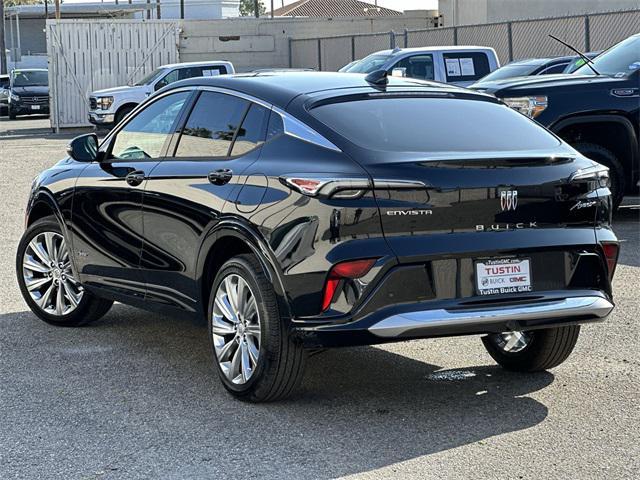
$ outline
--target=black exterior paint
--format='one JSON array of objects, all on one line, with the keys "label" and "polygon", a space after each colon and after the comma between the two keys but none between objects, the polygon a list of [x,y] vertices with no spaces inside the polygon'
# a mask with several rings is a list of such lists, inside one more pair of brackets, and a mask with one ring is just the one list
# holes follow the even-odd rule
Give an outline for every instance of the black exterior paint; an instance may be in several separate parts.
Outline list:
[{"label": "black exterior paint", "polygon": [[[283,133],[243,155],[226,159],[173,158],[177,136],[194,101],[189,101],[159,159],[109,161],[105,154],[120,125],[102,142],[100,162],[84,163],[67,158],[40,175],[34,183],[26,218],[27,224],[53,210],[66,231],[76,271],[85,287],[98,295],[157,311],[202,318],[208,301],[207,268],[216,257],[226,253],[219,245],[256,253],[275,288],[283,316],[309,346],[383,342],[360,331],[374,319],[410,308],[434,308],[439,305],[462,306],[478,300],[473,285],[473,262],[480,258],[506,255],[533,259],[534,290],[527,299],[578,295],[586,290],[612,297],[599,241],[617,241],[610,228],[610,202],[607,189],[567,183],[570,174],[593,163],[559,141],[557,150],[519,159],[495,155],[436,161],[414,154],[385,155],[359,148],[309,115],[307,106],[320,98],[355,92],[380,92],[386,89],[368,86],[360,75],[301,73],[194,79],[174,84],[158,93],[179,89],[226,88],[256,97],[306,123],[340,148],[339,152]],[[363,179],[371,185],[361,197],[350,199],[305,196],[282,184],[281,177],[290,176]],[[329,311],[321,312],[322,295],[329,270],[338,262],[361,258],[376,258],[375,267],[359,282],[343,281]],[[403,79],[392,79],[387,91],[444,91],[472,102],[496,102],[491,98],[456,88]],[[513,186],[520,192],[518,209],[514,212],[500,211],[499,189]],[[425,188],[376,188],[381,180],[421,180]],[[209,182],[209,174],[222,168],[232,170],[231,180],[222,186]],[[408,218],[389,216],[388,211],[430,209],[433,214]],[[577,198],[589,192],[597,201],[591,207],[570,211]],[[530,224],[537,226],[477,232],[477,225]],[[143,171],[145,180],[138,186],[128,185],[125,176],[132,171]],[[513,303],[514,297],[491,297],[495,305]]]}]

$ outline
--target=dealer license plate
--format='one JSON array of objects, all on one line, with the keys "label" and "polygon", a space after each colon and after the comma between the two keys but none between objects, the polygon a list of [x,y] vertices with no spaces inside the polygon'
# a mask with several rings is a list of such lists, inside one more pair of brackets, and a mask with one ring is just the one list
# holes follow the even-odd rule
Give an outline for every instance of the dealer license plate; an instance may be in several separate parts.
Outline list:
[{"label": "dealer license plate", "polygon": [[504,258],[498,259],[485,260],[476,263],[476,279],[477,291],[479,295],[488,295],[527,292],[532,290],[531,282],[530,263],[530,259],[522,259]]}]

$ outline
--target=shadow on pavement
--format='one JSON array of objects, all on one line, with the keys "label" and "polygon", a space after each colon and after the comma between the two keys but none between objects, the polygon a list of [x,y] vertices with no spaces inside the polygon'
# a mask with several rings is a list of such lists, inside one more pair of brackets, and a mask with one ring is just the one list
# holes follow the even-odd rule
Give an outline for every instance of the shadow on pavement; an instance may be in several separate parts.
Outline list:
[{"label": "shadow on pavement", "polygon": [[618,238],[621,242],[620,253],[618,263],[631,266],[640,267],[640,207],[622,207],[614,214],[613,223],[613,228]]},{"label": "shadow on pavement", "polygon": [[[190,477],[206,471],[207,475],[312,478],[330,478],[366,471],[480,441],[504,433],[527,429],[543,421],[548,413],[547,406],[526,395],[548,386],[555,378],[549,373],[516,375],[490,365],[441,372],[441,367],[372,347],[332,350],[310,358],[303,388],[296,396],[282,403],[252,405],[231,399],[215,376],[205,327],[117,305],[103,320],[92,326],[76,329],[53,328],[39,321],[29,312],[0,315],[1,374],[8,387],[0,393],[0,407],[7,413],[3,428],[11,441],[4,445],[13,465],[31,465],[25,472],[37,473],[30,459],[57,456],[69,475],[114,468],[114,478],[143,470],[149,475]],[[411,351],[419,351],[422,345],[438,349],[435,342],[418,342]],[[80,449],[62,448],[69,440]],[[250,465],[242,460],[250,452]]]}]

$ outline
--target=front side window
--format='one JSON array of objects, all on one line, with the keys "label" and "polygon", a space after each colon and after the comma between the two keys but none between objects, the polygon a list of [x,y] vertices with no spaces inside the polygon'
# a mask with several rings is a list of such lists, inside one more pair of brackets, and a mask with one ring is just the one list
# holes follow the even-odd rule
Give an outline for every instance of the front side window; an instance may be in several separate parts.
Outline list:
[{"label": "front side window", "polygon": [[483,52],[456,52],[443,54],[444,59],[447,82],[458,82],[475,81],[490,73],[490,68],[487,54]]},{"label": "front side window", "polygon": [[180,157],[224,157],[228,156],[231,143],[249,105],[248,101],[237,97],[216,92],[204,91],[199,97],[188,119],[181,136],[175,156]]},{"label": "front side window", "polygon": [[176,69],[169,72],[162,78],[158,81],[154,87],[156,91],[166,86],[179,80],[179,70]]},{"label": "front side window", "polygon": [[396,63],[391,69],[400,68],[405,69],[405,76],[407,77],[425,80],[435,80],[433,56],[429,54],[424,55],[416,55],[404,58]]},{"label": "front side window", "polygon": [[560,143],[555,137],[533,121],[504,105],[486,101],[445,98],[408,97],[403,98],[390,97],[358,100],[326,104],[309,110],[312,115],[333,130],[360,147],[373,150],[392,152],[447,153],[501,151],[523,151],[558,147]]},{"label": "front side window", "polygon": [[138,113],[117,133],[112,145],[110,158],[120,160],[154,158],[159,158],[165,145],[175,128],[176,122],[184,104],[192,92],[179,92],[164,97],[152,103]]}]

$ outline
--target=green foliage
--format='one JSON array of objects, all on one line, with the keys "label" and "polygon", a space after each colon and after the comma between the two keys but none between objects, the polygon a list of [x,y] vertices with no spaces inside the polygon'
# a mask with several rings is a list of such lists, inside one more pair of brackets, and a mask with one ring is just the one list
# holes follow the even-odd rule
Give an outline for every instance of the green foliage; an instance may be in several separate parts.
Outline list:
[{"label": "green foliage", "polygon": [[[240,0],[240,16],[255,16],[254,0]],[[261,16],[266,13],[266,9],[262,2],[263,1],[259,1],[259,15]]]},{"label": "green foliage", "polygon": [[[19,5],[32,5],[43,4],[45,0],[4,0],[4,4],[5,8],[14,6]],[[52,0],[51,1],[48,3],[52,3]]]}]

